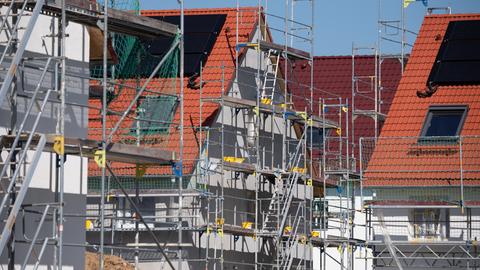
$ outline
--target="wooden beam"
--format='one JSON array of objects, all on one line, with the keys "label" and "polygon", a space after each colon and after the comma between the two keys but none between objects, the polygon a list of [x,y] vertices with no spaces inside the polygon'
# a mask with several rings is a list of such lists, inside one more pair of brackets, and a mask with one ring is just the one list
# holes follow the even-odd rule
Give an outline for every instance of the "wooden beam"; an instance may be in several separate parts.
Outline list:
[{"label": "wooden beam", "polygon": [[[175,36],[178,32],[178,28],[176,25],[152,18],[140,16],[128,11],[113,9],[109,9],[108,15],[109,31],[130,35],[148,38],[154,38],[160,36]],[[87,0],[66,0],[66,12],[67,20],[89,26],[99,27],[98,22],[103,21],[103,7],[97,3]],[[61,0],[49,0],[44,6],[42,10],[47,15],[59,16],[61,13]],[[9,0],[0,0],[0,6],[10,5],[11,1]],[[29,0],[28,4],[31,6],[35,4],[37,0]],[[15,5],[22,5],[24,1],[17,0]]]}]

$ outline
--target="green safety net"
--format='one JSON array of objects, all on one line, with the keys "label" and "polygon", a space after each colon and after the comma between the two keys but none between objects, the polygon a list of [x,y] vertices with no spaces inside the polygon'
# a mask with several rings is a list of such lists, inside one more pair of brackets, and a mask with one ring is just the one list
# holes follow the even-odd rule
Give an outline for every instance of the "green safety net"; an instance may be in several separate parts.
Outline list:
[{"label": "green safety net", "polygon": [[[147,77],[150,76],[156,66],[161,60],[161,56],[152,55],[146,50],[142,40],[136,37],[117,33],[112,33],[112,42],[113,48],[118,59],[118,62],[114,64],[109,64],[107,73],[110,78],[117,79],[126,79]],[[157,76],[163,78],[172,78],[178,75],[179,50],[177,47],[168,57],[162,66]],[[140,6],[138,0],[108,1],[110,8],[132,12],[137,15],[140,15]],[[92,78],[103,78],[103,65],[96,65],[90,67],[90,74]],[[171,40],[174,42],[178,40],[179,34]],[[104,2],[101,0],[98,3],[103,6]]]},{"label": "green safety net", "polygon": [[[146,176],[139,178],[141,179],[131,176],[117,176],[121,182],[123,187],[128,190],[130,189],[134,189],[138,186],[139,190],[164,189],[175,189],[179,187],[178,180],[173,177],[163,176]],[[101,189],[101,176],[95,176],[93,177],[89,177],[88,182],[88,192],[99,192]],[[116,182],[112,178],[109,183],[106,180],[105,187],[107,189],[118,189],[120,188]],[[196,188],[194,182],[184,181],[183,180],[182,185],[183,189]]]},{"label": "green safety net", "polygon": [[157,96],[147,96],[142,102],[137,110],[140,121],[134,121],[132,128],[132,135],[146,135],[163,134],[168,133],[171,122],[178,103],[178,99],[176,96],[164,95]]},{"label": "green safety net", "polygon": [[[164,57],[152,55],[146,50],[142,41],[137,39],[126,61],[129,64],[124,66],[121,73],[117,74],[117,78],[127,78],[146,77],[150,76],[154,69],[162,59]],[[179,58],[179,48],[177,46],[164,61],[156,76],[162,78],[174,78],[178,76]],[[179,34],[172,39],[172,45],[176,43],[180,37]]]},{"label": "green safety net", "polygon": [[[117,133],[117,138],[123,143],[136,143],[139,139],[142,146],[147,146],[151,144],[157,147],[163,147],[163,141],[162,137],[176,129],[172,122],[178,103],[177,95],[180,53],[177,43],[180,38],[179,34],[173,37],[170,49],[174,48],[167,57],[163,59],[167,51],[162,55],[151,55],[141,39],[131,36],[114,33],[112,37],[112,45],[118,58],[118,63],[108,65],[107,75],[111,78],[117,80],[118,84],[112,89],[110,101],[112,101],[121,96],[123,100],[128,100],[136,95],[137,89],[131,87],[132,81],[137,81],[137,88],[141,87],[143,78],[149,77],[163,58],[162,64],[155,76],[161,79],[151,83],[141,97],[137,108],[128,113],[128,118],[135,119],[126,127],[121,128]],[[178,188],[178,182],[174,179],[165,175],[148,175],[151,169],[147,169],[147,175],[137,178],[130,171],[125,173],[120,169],[115,171],[125,188],[130,189],[135,188],[135,182],[139,181],[140,189],[171,189]],[[126,0],[109,2],[109,7],[124,10],[130,10],[139,15],[139,5],[138,0]],[[88,177],[88,191],[96,191],[100,189],[100,178],[96,171],[92,171],[92,175]],[[90,73],[93,78],[103,78],[103,65],[90,66]],[[124,110],[118,103],[110,103],[109,108],[113,110]],[[184,181],[184,188],[191,187],[189,181]],[[112,181],[108,188],[118,188]],[[130,86],[125,88],[124,84]]]},{"label": "green safety net", "polygon": [[[132,36],[116,33],[112,33],[112,39],[113,47],[118,57],[118,63],[114,65],[108,65],[108,72],[109,76],[112,76],[112,72],[114,73],[114,77],[117,77],[116,74],[121,75],[123,70],[128,64],[127,59],[135,45],[137,41],[137,38]],[[140,4],[138,0],[115,0],[113,1],[109,1],[108,4],[109,8],[131,12],[136,15],[140,15]],[[98,78],[103,78],[103,65],[97,65],[90,68],[91,77]],[[101,5],[105,5],[103,0],[99,0],[97,3]]]}]

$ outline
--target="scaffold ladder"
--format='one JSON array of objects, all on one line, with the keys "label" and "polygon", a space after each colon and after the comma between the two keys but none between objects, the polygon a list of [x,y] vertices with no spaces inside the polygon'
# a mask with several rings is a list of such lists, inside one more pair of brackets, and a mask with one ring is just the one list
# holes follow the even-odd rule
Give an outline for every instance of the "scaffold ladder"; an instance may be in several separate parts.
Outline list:
[{"label": "scaffold ladder", "polygon": [[378,217],[382,233],[384,236],[384,240],[387,247],[397,266],[399,270],[403,270],[403,267],[397,255],[397,253],[394,246],[387,228],[385,224],[384,219],[383,211],[379,209],[378,213]]},{"label": "scaffold ladder", "polygon": [[291,268],[294,258],[294,251],[298,245],[299,239],[298,234],[298,230],[301,224],[303,206],[299,205],[291,223],[292,228],[285,238],[282,238],[280,245],[280,249],[277,252],[277,257],[279,269],[284,270],[292,269]]},{"label": "scaffold ladder", "polygon": [[275,50],[270,49],[267,53],[266,62],[266,66],[264,70],[263,79],[261,99],[262,103],[267,104],[273,104],[275,96],[275,91],[277,80],[278,71],[280,58],[280,54]]},{"label": "scaffold ladder", "polygon": [[300,173],[293,168],[298,168],[302,155],[303,155],[301,150],[303,145],[303,141],[305,137],[305,133],[304,133],[298,143],[294,154],[289,161],[287,168],[289,169],[288,178],[277,178],[275,186],[269,206],[264,218],[263,227],[264,232],[273,233],[278,243],[283,236],[286,222],[294,194],[295,187],[297,186]]},{"label": "scaffold ladder", "polygon": [[[19,5],[19,1],[15,0],[11,0],[6,11],[1,14],[0,35],[1,37],[5,33],[6,39],[2,43],[3,47],[0,58],[0,70],[7,72],[1,83],[0,92],[0,105],[2,105],[9,89],[18,69],[18,66],[23,57],[23,55],[43,6],[45,0],[37,0],[35,6],[31,12],[27,12],[27,3],[32,2],[28,0],[25,0]],[[21,22],[23,23],[28,17],[28,22],[26,27],[21,27]],[[15,13],[15,6],[21,6]],[[24,30],[22,35],[18,32]],[[13,25],[9,24],[14,21]],[[7,60],[10,60],[9,65]]]}]

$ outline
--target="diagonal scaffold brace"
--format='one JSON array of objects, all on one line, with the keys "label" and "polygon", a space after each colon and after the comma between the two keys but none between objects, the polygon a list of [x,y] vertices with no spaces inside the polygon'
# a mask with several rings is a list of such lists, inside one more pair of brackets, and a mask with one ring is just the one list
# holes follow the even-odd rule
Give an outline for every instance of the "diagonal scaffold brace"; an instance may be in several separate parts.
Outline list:
[{"label": "diagonal scaffold brace", "polygon": [[134,200],[130,197],[118,178],[115,174],[111,168],[109,163],[107,161],[106,166],[106,167],[112,177],[117,184],[121,191],[125,196],[125,197],[133,208],[135,212],[137,217],[140,221],[143,224],[154,241],[159,251],[164,257],[169,266],[173,269],[175,269],[175,268],[165,252],[159,240],[151,229],[150,227],[145,220],[142,215]]}]

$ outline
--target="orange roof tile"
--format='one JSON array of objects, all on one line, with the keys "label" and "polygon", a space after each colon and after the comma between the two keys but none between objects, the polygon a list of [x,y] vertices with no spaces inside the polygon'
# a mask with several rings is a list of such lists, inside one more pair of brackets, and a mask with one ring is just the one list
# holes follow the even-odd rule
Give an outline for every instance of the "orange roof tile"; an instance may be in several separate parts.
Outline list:
[{"label": "orange roof tile", "polygon": [[[235,62],[235,46],[236,16],[237,12],[235,8],[220,8],[216,9],[195,9],[185,10],[185,15],[214,14],[226,14],[226,20],[206,63],[204,64],[205,70],[202,75],[209,80],[220,80],[222,76],[221,65],[225,65],[225,80],[227,85],[233,82]],[[188,78],[185,78],[184,99],[184,148],[183,173],[188,174],[192,172],[199,154],[199,148],[194,128],[200,125],[199,109],[200,91],[187,88]],[[179,139],[180,135],[176,125],[180,122],[180,107],[177,107],[168,135],[161,135],[149,136],[151,147],[158,147],[179,153]],[[238,32],[239,36],[239,42],[249,42],[253,36],[258,15],[258,9],[251,7],[242,7]],[[125,110],[135,94],[135,88],[116,89],[117,93],[121,93],[109,106],[109,110],[120,111]],[[89,113],[89,137],[93,139],[101,139],[101,120],[99,111],[91,109]],[[133,124],[133,120],[127,118],[122,125],[114,141],[129,139],[135,141],[135,136],[128,135],[130,128]],[[207,83],[203,88],[203,97],[218,97],[221,91],[220,82],[216,83]],[[164,86],[173,79],[163,79],[159,78],[151,81],[147,88],[161,93],[169,90]],[[145,10],[141,12],[142,16],[166,16],[179,15],[179,10]],[[135,165],[117,163],[113,165],[119,175],[135,175]],[[210,104],[202,107],[202,120],[204,121],[214,115],[218,109],[218,105]],[[172,174],[172,169],[164,167],[148,167],[146,173],[148,175],[159,175]],[[94,163],[89,162],[89,176],[98,176],[100,172]],[[108,125],[110,129],[120,116],[116,115],[108,115]],[[90,106],[100,107],[100,100],[90,99]],[[136,80],[126,80],[127,85],[135,86]]]},{"label": "orange roof tile", "polygon": [[416,138],[420,134],[429,106],[434,105],[469,105],[469,111],[461,133],[462,137],[480,135],[480,85],[458,86],[440,86],[435,94],[429,98],[417,98],[416,91],[424,89],[431,69],[435,60],[443,38],[438,39],[438,34],[443,37],[450,21],[469,20],[480,20],[480,14],[456,14],[454,15],[432,15],[425,18],[414,46],[412,52],[389,111],[388,116],[369,162],[365,175],[364,186],[455,186],[460,184],[460,179],[464,179],[464,185],[480,185],[480,137],[465,137],[462,143],[462,154],[458,142],[453,144],[433,145],[420,144]]}]

